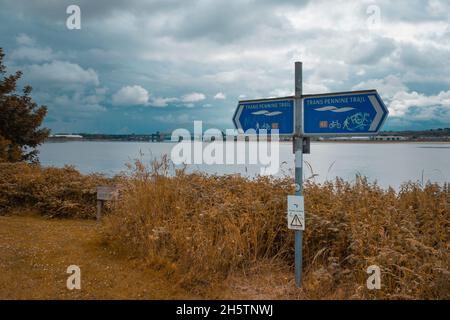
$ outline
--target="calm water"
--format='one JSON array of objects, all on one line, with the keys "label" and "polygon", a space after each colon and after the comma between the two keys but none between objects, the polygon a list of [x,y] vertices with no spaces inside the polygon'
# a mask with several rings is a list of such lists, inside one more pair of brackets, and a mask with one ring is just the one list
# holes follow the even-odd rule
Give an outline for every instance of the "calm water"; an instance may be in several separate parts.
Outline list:
[{"label": "calm water", "polygon": [[[304,159],[311,167],[305,163],[305,178],[315,175],[314,180],[319,182],[339,176],[349,181],[353,181],[357,173],[367,176],[372,181],[376,180],[379,184],[385,187],[390,186],[396,188],[404,181],[429,181],[441,183],[450,182],[450,144],[436,143],[311,143],[311,154],[305,155]],[[83,173],[99,172],[111,175],[127,170],[125,164],[137,158],[141,159],[147,162],[164,154],[170,155],[170,150],[176,144],[170,143],[112,142],[105,142],[101,141],[89,142],[75,141],[71,142],[58,142],[46,143],[40,147],[40,160],[43,165],[60,167],[68,164],[73,165]],[[188,165],[188,172],[197,170],[217,174],[240,173],[251,177],[257,175],[260,171],[260,165]],[[291,143],[281,143],[280,150],[280,160],[281,168],[278,175],[293,175],[294,160]]]}]

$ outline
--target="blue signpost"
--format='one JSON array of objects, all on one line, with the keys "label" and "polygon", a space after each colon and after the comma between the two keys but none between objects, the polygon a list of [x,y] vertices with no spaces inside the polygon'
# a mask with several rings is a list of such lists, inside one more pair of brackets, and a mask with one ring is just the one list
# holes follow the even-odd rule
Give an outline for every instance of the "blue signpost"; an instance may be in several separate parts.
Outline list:
[{"label": "blue signpost", "polygon": [[271,134],[271,129],[278,129],[280,135],[293,135],[295,130],[294,121],[294,97],[289,97],[285,98],[281,98],[240,101],[233,117],[233,121],[237,129],[242,129],[244,132],[252,128],[258,134],[260,129],[266,129],[268,134]]},{"label": "blue signpost", "polygon": [[335,136],[350,135],[370,135],[377,134],[388,114],[388,110],[379,96],[376,90],[323,94],[317,95],[304,95],[302,100],[303,102],[303,136],[322,136],[331,135]]},{"label": "blue signpost", "polygon": [[280,135],[287,135],[293,138],[295,158],[295,185],[296,195],[288,197],[288,228],[295,230],[295,280],[297,287],[301,287],[302,269],[302,260],[303,231],[305,227],[304,217],[303,180],[303,153],[309,153],[309,136],[318,136],[373,135],[378,133],[387,117],[388,111],[376,90],[372,90],[311,95],[302,95],[302,62],[295,62],[295,96],[282,98],[240,101],[233,117],[233,121],[236,128],[245,131],[253,129],[257,135],[261,129],[266,129],[269,135],[272,129],[278,129]]}]

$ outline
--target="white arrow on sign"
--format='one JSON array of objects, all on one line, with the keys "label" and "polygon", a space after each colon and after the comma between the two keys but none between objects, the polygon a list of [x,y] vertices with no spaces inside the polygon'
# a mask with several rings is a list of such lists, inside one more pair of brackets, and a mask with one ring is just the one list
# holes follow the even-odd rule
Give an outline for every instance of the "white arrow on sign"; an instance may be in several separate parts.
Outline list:
[{"label": "white arrow on sign", "polygon": [[369,126],[369,131],[375,131],[383,117],[384,113],[384,109],[382,108],[375,95],[370,95],[368,98],[374,107],[376,112],[376,115],[372,122],[370,128]]},{"label": "white arrow on sign", "polygon": [[376,90],[362,90],[364,91],[343,92],[320,94],[302,95],[303,121],[303,132],[305,136],[319,136],[332,135],[336,136],[345,135],[373,135],[379,132],[389,112]]},{"label": "white arrow on sign", "polygon": [[236,109],[233,119],[236,129],[246,132],[248,130],[255,130],[258,135],[259,133],[259,129],[266,129],[269,134],[272,129],[277,129],[279,135],[283,135],[292,136],[295,130],[294,119],[294,98],[290,96],[291,97],[270,98],[266,99],[246,100],[240,101]]},{"label": "white arrow on sign", "polygon": [[236,124],[237,129],[241,129],[242,131],[242,126],[240,122],[240,120],[241,114],[244,108],[244,106],[243,104],[239,104],[238,107],[237,112],[236,110],[235,116],[233,120],[235,121],[235,126]]}]

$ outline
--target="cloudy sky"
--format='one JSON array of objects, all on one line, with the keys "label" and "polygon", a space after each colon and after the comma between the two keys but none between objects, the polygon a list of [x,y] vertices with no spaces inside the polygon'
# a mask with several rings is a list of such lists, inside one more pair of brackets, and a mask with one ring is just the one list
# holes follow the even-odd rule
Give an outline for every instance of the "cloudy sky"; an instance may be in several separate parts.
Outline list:
[{"label": "cloudy sky", "polygon": [[[293,94],[294,60],[303,61],[304,93],[319,93],[365,89],[377,89],[390,109],[390,115],[384,128],[393,130],[450,127],[450,0],[413,0],[403,1],[381,0],[361,1],[241,0],[207,1],[167,0],[163,1],[141,0],[78,1],[48,0],[42,1],[0,0],[0,46],[5,50],[7,67],[10,72],[20,69],[24,72],[23,82],[33,86],[35,101],[48,106],[49,112],[45,124],[55,132],[130,133],[145,133],[170,130],[181,127],[191,129],[193,120],[204,120],[206,127],[233,128],[231,118],[239,99],[283,96]],[[81,29],[67,29],[66,21],[70,15],[65,12],[71,4],[79,5],[81,12]]]}]

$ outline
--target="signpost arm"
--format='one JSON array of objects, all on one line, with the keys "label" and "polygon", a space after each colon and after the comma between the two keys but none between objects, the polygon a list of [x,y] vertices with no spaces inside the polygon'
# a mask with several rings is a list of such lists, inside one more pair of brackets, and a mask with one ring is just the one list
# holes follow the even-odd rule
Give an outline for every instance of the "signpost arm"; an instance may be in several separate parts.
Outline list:
[{"label": "signpost arm", "polygon": [[[303,159],[303,148],[302,123],[302,110],[301,106],[302,86],[302,62],[295,62],[295,133],[294,137],[295,167],[295,191],[297,196],[303,196],[303,175],[302,171]],[[302,252],[303,230],[295,230],[295,280],[297,288],[301,286],[302,272]]]}]

